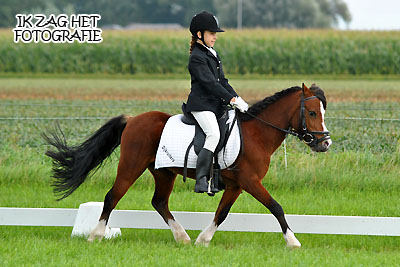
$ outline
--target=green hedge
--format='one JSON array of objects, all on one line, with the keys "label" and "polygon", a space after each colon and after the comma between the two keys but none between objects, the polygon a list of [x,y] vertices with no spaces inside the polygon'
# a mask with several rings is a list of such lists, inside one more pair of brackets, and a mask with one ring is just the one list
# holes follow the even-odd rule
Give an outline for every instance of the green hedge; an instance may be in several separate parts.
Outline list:
[{"label": "green hedge", "polygon": [[[248,30],[243,32],[232,31],[228,34],[220,34],[217,42],[216,49],[223,59],[225,72],[231,74],[393,74],[400,74],[400,32],[351,32],[311,30],[307,31],[271,30]],[[0,72],[27,73],[75,73],[82,74],[93,73],[124,74],[147,73],[162,74],[166,73],[179,74],[187,73],[188,47],[189,35],[186,31],[170,32],[104,32],[103,37],[104,41],[100,44],[35,44],[13,43],[12,32],[2,30],[0,34]]]}]

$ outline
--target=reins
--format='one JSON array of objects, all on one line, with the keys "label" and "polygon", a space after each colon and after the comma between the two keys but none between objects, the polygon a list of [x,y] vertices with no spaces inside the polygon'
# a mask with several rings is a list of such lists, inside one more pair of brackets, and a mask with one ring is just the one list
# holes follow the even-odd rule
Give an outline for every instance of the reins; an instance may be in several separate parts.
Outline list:
[{"label": "reins", "polygon": [[293,131],[290,129],[287,130],[279,127],[262,119],[255,115],[246,111],[245,113],[254,118],[262,122],[267,125],[272,127],[278,130],[294,136],[299,137],[299,134],[297,132]]}]

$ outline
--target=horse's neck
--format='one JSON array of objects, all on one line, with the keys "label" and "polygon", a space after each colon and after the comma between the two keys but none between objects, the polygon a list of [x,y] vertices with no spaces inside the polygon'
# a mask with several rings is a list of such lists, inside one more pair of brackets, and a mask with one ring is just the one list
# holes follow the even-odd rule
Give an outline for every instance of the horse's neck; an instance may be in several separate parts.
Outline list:
[{"label": "horse's neck", "polygon": [[[296,101],[288,101],[290,97],[295,99],[295,94],[293,94],[280,99],[269,106],[259,114],[259,118],[276,126],[282,129],[288,129],[290,126],[290,121],[293,116],[294,112],[297,108],[295,102]],[[257,128],[266,150],[272,154],[281,144],[285,138],[286,133],[267,125],[261,121],[257,121]]]}]

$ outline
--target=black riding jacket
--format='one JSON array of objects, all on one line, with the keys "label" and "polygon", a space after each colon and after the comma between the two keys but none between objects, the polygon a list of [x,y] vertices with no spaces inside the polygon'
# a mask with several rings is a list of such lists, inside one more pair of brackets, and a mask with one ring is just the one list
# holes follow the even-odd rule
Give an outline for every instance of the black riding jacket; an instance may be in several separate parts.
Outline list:
[{"label": "black riding jacket", "polygon": [[218,54],[216,58],[207,48],[196,42],[189,59],[188,69],[191,75],[191,91],[188,97],[186,108],[186,112],[197,111],[211,111],[215,113],[217,117],[220,117],[232,98],[238,96],[234,90],[230,85],[224,75],[221,61]]}]

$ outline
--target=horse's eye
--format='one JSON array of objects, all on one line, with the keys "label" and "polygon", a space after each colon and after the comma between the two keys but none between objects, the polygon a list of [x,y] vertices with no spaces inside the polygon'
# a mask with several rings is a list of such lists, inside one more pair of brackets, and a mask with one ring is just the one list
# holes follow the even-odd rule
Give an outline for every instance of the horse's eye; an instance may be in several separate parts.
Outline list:
[{"label": "horse's eye", "polygon": [[309,115],[314,118],[316,117],[316,112],[312,111],[311,112],[310,110]]}]

